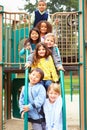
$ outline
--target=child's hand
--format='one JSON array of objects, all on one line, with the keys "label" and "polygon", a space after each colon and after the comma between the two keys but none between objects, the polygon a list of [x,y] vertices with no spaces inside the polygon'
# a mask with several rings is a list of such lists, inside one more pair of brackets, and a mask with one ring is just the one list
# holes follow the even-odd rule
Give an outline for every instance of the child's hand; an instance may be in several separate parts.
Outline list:
[{"label": "child's hand", "polygon": [[28,104],[27,106],[26,104],[23,108],[23,112],[28,112],[29,110]]},{"label": "child's hand", "polygon": [[31,46],[29,45],[23,48],[29,50],[31,49]]},{"label": "child's hand", "polygon": [[54,44],[53,47],[58,47],[57,44]]},{"label": "child's hand", "polygon": [[60,70],[65,71],[65,70],[62,65],[56,69],[59,71]]},{"label": "child's hand", "polygon": [[28,63],[26,63],[25,66],[25,68],[28,68],[32,66]]}]

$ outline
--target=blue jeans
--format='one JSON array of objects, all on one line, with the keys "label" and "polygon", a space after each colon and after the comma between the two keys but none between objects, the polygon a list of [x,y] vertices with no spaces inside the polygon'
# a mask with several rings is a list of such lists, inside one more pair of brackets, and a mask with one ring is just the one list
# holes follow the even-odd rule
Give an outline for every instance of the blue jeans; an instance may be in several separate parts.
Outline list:
[{"label": "blue jeans", "polygon": [[51,85],[52,81],[50,80],[42,80],[41,83],[45,88],[47,90],[50,85]]},{"label": "blue jeans", "polygon": [[40,124],[36,123],[32,123],[32,126],[33,130],[46,130],[45,125],[45,123]]}]

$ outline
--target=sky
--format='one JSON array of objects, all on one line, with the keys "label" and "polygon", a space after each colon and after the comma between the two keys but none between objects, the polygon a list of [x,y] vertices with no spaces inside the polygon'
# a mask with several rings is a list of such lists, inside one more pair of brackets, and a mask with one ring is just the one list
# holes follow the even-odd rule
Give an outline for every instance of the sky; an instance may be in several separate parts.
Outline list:
[{"label": "sky", "polygon": [[[23,8],[26,3],[26,1],[24,0],[0,0],[0,5],[4,6],[4,11],[11,12],[16,12],[20,10],[18,9],[24,9]],[[34,3],[34,0],[30,0],[33,1]],[[23,10],[21,11],[25,12]]]}]

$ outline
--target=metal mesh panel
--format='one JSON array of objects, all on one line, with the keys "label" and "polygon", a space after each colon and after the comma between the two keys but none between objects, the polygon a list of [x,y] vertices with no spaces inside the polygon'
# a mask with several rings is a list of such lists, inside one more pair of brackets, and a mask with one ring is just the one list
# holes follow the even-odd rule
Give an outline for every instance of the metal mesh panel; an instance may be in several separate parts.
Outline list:
[{"label": "metal mesh panel", "polygon": [[55,19],[58,19],[58,24],[55,24],[53,27],[53,31],[56,36],[58,47],[60,51],[61,56],[63,64],[77,64],[78,62],[78,14],[73,12],[74,13],[56,13],[52,15],[52,19],[54,23]]},{"label": "metal mesh panel", "polygon": [[[3,61],[6,67],[7,66],[13,66],[13,67],[17,65],[18,66],[24,63],[25,61],[25,57],[21,57],[19,56],[19,52],[23,45],[25,39],[28,37],[30,28],[30,16],[25,13],[14,13],[4,12],[3,15]],[[58,24],[54,24],[53,26],[53,33],[54,33],[56,37],[56,41],[58,45],[58,47],[60,51],[61,57],[63,64],[78,64],[78,14],[75,12],[71,12],[63,13],[65,12],[60,13],[58,12],[56,13],[51,15],[51,17],[53,22],[53,24],[55,20],[58,19]]]}]

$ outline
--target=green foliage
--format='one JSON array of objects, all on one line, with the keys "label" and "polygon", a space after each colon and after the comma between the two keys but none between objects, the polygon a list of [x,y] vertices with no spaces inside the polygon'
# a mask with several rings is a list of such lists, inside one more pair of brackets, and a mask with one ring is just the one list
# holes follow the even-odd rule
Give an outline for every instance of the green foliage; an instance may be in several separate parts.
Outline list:
[{"label": "green foliage", "polygon": [[[49,2],[47,2],[47,9],[48,9],[50,13],[60,12],[67,11],[78,11],[78,0],[49,0]],[[37,4],[37,0],[36,0],[35,4],[31,3],[30,0],[26,0],[27,3],[24,8],[27,12],[31,13],[32,12],[36,9]]]}]

